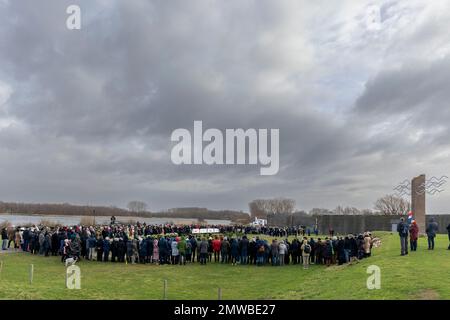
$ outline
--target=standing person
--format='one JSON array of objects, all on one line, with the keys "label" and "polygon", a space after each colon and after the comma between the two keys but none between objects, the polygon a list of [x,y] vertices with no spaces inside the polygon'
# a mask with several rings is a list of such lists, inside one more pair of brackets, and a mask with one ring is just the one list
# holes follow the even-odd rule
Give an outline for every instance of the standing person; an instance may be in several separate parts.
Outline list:
[{"label": "standing person", "polygon": [[427,235],[428,239],[428,250],[434,250],[434,247],[435,243],[434,239],[438,230],[438,226],[437,222],[434,221],[434,218],[430,218],[430,222],[427,227],[426,230]]},{"label": "standing person", "polygon": [[155,237],[153,241],[153,247],[152,262],[158,264],[159,264],[159,259],[160,261],[159,254],[159,250],[158,239]]},{"label": "standing person", "polygon": [[29,243],[31,236],[31,232],[28,227],[23,232],[22,234],[23,242],[22,250],[25,252],[27,252],[29,250],[28,245],[29,247]]},{"label": "standing person", "polygon": [[168,248],[167,239],[166,241],[165,237],[161,237],[158,243],[159,253],[160,263],[161,265],[166,264],[167,260],[167,254]]},{"label": "standing person", "polygon": [[153,237],[152,239],[151,235],[148,235],[146,239],[145,238],[146,244],[146,256],[145,258],[148,263],[152,263],[153,251]]},{"label": "standing person", "polygon": [[202,265],[206,265],[207,263],[208,245],[208,243],[205,237],[203,237],[201,241],[199,246],[200,262]]},{"label": "standing person", "polygon": [[177,246],[179,254],[180,259],[179,260],[180,265],[185,265],[186,263],[186,242],[184,238],[185,237],[180,237],[182,238],[178,241]]},{"label": "standing person", "polygon": [[208,242],[208,261],[211,262],[212,262],[213,248],[212,244],[213,240],[212,237],[209,237]]},{"label": "standing person", "polygon": [[96,245],[97,261],[100,262],[102,261],[103,253],[103,243],[104,241],[102,236],[100,235],[97,241],[96,240]]},{"label": "standing person", "polygon": [[171,246],[172,260],[172,264],[175,265],[179,263],[179,258],[178,243],[176,239],[172,239]]},{"label": "standing person", "polygon": [[88,250],[87,255],[88,260],[92,260],[94,259],[94,255],[96,244],[96,239],[93,232],[92,232],[87,240],[87,246]]},{"label": "standing person", "polygon": [[324,244],[323,245],[323,260],[327,267],[329,267],[331,264],[333,254],[333,250],[332,243],[330,239],[326,239]]},{"label": "standing person", "polygon": [[45,236],[43,231],[42,230],[39,234],[38,238],[39,246],[39,253],[40,255],[44,255],[44,253],[45,247],[44,249]]},{"label": "standing person", "polygon": [[279,261],[281,266],[284,266],[285,262],[285,256],[287,252],[288,248],[285,243],[284,241],[281,241],[279,245],[278,251],[279,255]]},{"label": "standing person", "polygon": [[450,222],[449,225],[447,227],[449,241],[449,245],[448,250],[450,250]]},{"label": "standing person", "polygon": [[248,252],[249,242],[246,235],[245,234],[242,238],[242,239],[239,244],[240,248],[240,253],[241,257],[240,260],[240,264],[247,264],[248,262]]},{"label": "standing person", "polygon": [[256,264],[256,256],[257,252],[256,243],[256,239],[254,238],[252,238],[248,245],[249,251],[249,264],[252,265]]},{"label": "standing person", "polygon": [[[186,247],[186,261],[191,262],[192,250],[191,244],[188,238],[185,239]],[[220,242],[219,243],[220,245]]]},{"label": "standing person", "polygon": [[62,251],[61,262],[65,262],[65,261],[68,257],[70,249],[70,243],[69,239],[65,239]]},{"label": "standing person", "polygon": [[192,262],[195,262],[196,253],[197,249],[197,242],[194,236],[190,236],[190,239],[189,240],[191,244],[192,256]]},{"label": "standing person", "polygon": [[364,252],[364,257],[369,257],[371,256],[371,252],[372,238],[370,232],[366,232],[364,235],[364,246],[363,244]]},{"label": "standing person", "polygon": [[11,245],[11,242],[14,246],[15,244],[15,229],[12,227],[11,227],[7,229],[8,239],[8,243],[7,248],[9,249]]},{"label": "standing person", "polygon": [[227,237],[224,237],[221,243],[221,263],[228,263],[228,256],[230,249],[230,244],[227,239]]},{"label": "standing person", "polygon": [[126,240],[126,259],[127,263],[132,263],[133,261],[133,244],[132,239],[127,238],[129,239]]},{"label": "standing person", "polygon": [[417,243],[419,231],[418,225],[414,219],[411,224],[409,229],[410,235],[410,250],[413,251],[417,251]]},{"label": "standing person", "polygon": [[341,265],[347,262],[345,247],[345,242],[343,238],[341,237],[339,237],[337,245],[338,257],[338,265]]},{"label": "standing person", "polygon": [[231,261],[232,265],[236,265],[238,261],[239,257],[239,244],[236,238],[234,236],[231,240],[230,245],[231,257]]},{"label": "standing person", "polygon": [[43,245],[44,249],[43,250],[45,256],[49,256],[49,253],[51,249],[51,235],[47,232],[44,237],[44,241]]},{"label": "standing person", "polygon": [[279,253],[279,245],[277,240],[275,238],[272,242],[270,249],[271,249],[271,261],[273,266],[278,265]]},{"label": "standing person", "polygon": [[264,263],[264,258],[266,251],[266,249],[264,241],[260,240],[259,237],[256,237],[256,265],[258,266],[262,266]]},{"label": "standing person", "polygon": [[108,262],[110,249],[110,238],[108,237],[107,236],[103,242],[103,250],[104,256],[103,260],[104,262]]},{"label": "standing person", "polygon": [[21,247],[22,239],[20,228],[19,230],[18,228],[15,234],[15,249],[17,249]]},{"label": "standing person", "polygon": [[212,246],[214,254],[214,261],[217,262],[220,260],[220,254],[221,242],[218,237],[217,234],[212,242]]},{"label": "standing person", "polygon": [[58,234],[58,230],[55,230],[52,235],[51,238],[51,240],[52,256],[56,256],[58,255],[58,251],[60,246],[59,236]]},{"label": "standing person", "polygon": [[304,241],[303,239],[303,244],[301,246],[302,257],[303,263],[303,268],[308,270],[310,262],[311,246],[306,239]]},{"label": "standing person", "polygon": [[408,225],[405,223],[404,218],[401,218],[399,223],[397,226],[397,232],[399,233],[401,248],[401,255],[403,256],[408,254],[408,248],[407,241],[409,230]]},{"label": "standing person", "polygon": [[300,254],[300,248],[301,244],[299,242],[297,238],[296,238],[294,239],[293,239],[291,247],[292,255],[292,260],[294,265],[299,263],[299,259],[300,257],[299,252]]}]

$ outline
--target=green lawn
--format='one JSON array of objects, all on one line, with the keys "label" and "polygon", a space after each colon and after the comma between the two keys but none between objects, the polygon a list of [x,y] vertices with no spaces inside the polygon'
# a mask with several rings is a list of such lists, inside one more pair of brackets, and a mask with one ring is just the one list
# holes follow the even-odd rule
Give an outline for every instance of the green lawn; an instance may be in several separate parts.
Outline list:
[{"label": "green lawn", "polygon": [[[448,240],[447,235],[440,235],[436,240],[437,246],[434,251],[426,251],[426,238],[419,239],[419,251],[411,253],[407,256],[400,256],[398,236],[380,232],[374,234],[381,236],[383,243],[381,248],[375,248],[372,257],[353,265],[327,267],[321,266],[313,266],[307,271],[298,266],[275,267],[235,266],[218,264],[178,266],[131,265],[83,261],[78,264],[82,271],[81,290],[70,290],[65,287],[65,266],[55,257],[33,256],[27,253],[1,254],[0,259],[3,263],[0,281],[0,299],[161,299],[163,295],[163,282],[165,278],[168,282],[168,299],[217,299],[217,289],[222,288],[222,299],[450,299],[450,250],[447,250]],[[366,268],[372,264],[381,267],[381,290],[368,290],[366,286],[367,275]],[[29,284],[29,264],[34,264],[35,271],[33,284]]]}]

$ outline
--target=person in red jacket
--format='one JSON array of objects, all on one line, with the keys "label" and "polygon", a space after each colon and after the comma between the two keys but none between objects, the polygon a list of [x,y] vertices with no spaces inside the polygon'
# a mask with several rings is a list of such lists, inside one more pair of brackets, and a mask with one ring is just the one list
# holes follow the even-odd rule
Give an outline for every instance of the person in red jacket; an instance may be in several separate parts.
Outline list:
[{"label": "person in red jacket", "polygon": [[212,242],[212,246],[214,254],[214,261],[216,262],[220,261],[220,255],[221,245],[221,241],[218,237],[217,234]]},{"label": "person in red jacket", "polygon": [[413,220],[410,226],[410,245],[411,251],[417,251],[417,242],[418,238],[419,230],[418,226],[415,220]]}]

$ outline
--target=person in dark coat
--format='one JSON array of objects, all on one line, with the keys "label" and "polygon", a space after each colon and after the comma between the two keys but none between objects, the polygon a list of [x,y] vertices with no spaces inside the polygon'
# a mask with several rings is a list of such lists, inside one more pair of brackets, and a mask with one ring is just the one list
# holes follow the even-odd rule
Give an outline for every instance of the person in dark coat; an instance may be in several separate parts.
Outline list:
[{"label": "person in dark coat", "polygon": [[239,245],[237,239],[233,238],[235,239],[232,239],[230,244],[231,256],[231,261],[232,265],[236,265],[237,261],[238,263],[239,255]]},{"label": "person in dark coat", "polygon": [[3,228],[1,232],[2,246],[2,250],[7,250],[8,239],[8,235],[7,230],[6,228]]},{"label": "person in dark coat", "polygon": [[239,243],[239,249],[241,258],[240,259],[240,264],[247,264],[248,262],[248,254],[249,242],[246,235],[244,235]]},{"label": "person in dark coat", "polygon": [[161,237],[161,238],[158,243],[159,251],[160,263],[161,265],[164,264],[168,263],[167,259],[168,253],[168,244],[166,239],[164,238],[166,237]]},{"label": "person in dark coat", "polygon": [[197,241],[194,236],[190,236],[189,240],[191,244],[192,256],[192,262],[195,262],[196,255],[197,249]]},{"label": "person in dark coat", "polygon": [[255,265],[256,263],[256,255],[257,253],[256,242],[253,238],[252,241],[249,242],[249,259],[250,257],[249,264],[251,265]]},{"label": "person in dark coat", "polygon": [[322,264],[323,262],[323,244],[321,238],[318,238],[317,242],[315,242],[314,253],[315,251],[315,262],[318,264]]},{"label": "person in dark coat", "polygon": [[300,259],[300,246],[297,238],[295,238],[292,242],[290,250],[291,250],[292,260],[294,265],[298,264]]},{"label": "person in dark coat", "polygon": [[22,249],[24,252],[28,252],[28,248],[30,239],[30,231],[28,228],[24,230],[22,235],[23,239],[23,245]]},{"label": "person in dark coat", "polygon": [[45,236],[43,246],[44,247],[43,250],[45,256],[49,256],[49,252],[51,251],[51,235],[48,233],[46,233]]},{"label": "person in dark coat", "polygon": [[352,235],[350,237],[350,248],[351,246],[350,255],[350,260],[351,262],[357,260],[358,256],[358,246],[356,238]]},{"label": "person in dark coat", "polygon": [[407,255],[408,253],[408,249],[407,240],[409,232],[409,228],[407,224],[405,223],[404,218],[401,218],[399,223],[397,226],[397,231],[399,234],[401,246],[401,255]]},{"label": "person in dark coat", "polygon": [[450,250],[450,222],[449,224],[446,229],[447,229],[448,233],[449,243],[448,250]]},{"label": "person in dark coat", "polygon": [[337,248],[338,264],[341,265],[347,262],[345,250],[345,243],[343,238],[341,237],[340,237],[337,242]]},{"label": "person in dark coat", "polygon": [[110,246],[111,256],[111,262],[116,262],[118,254],[118,238],[113,238],[113,240]]},{"label": "person in dark coat", "polygon": [[431,218],[429,223],[426,229],[426,231],[428,239],[428,249],[430,250],[434,250],[436,233],[438,232],[438,226],[437,222],[434,221],[434,218]]},{"label": "person in dark coat", "polygon": [[224,237],[222,241],[221,242],[221,263],[228,263],[230,247],[230,243],[228,242],[227,237]]},{"label": "person in dark coat", "polygon": [[[142,239],[140,242],[139,249],[139,262],[142,263],[146,264],[147,248],[147,243],[146,239]],[[161,258],[161,255],[160,256]]]},{"label": "person in dark coat", "polygon": [[333,248],[332,243],[330,239],[327,239],[323,246],[323,254],[324,262],[328,268],[331,264],[333,253]]},{"label": "person in dark coat", "polygon": [[126,243],[124,239],[125,238],[119,238],[118,247],[118,261],[121,262],[125,262],[126,248]]},{"label": "person in dark coat", "polygon": [[59,235],[58,232],[54,231],[51,237],[51,248],[52,256],[56,256],[58,255],[58,251],[60,247]]},{"label": "person in dark coat", "polygon": [[103,242],[103,256],[104,256],[103,260],[104,262],[108,262],[110,250],[110,240],[107,236]]},{"label": "person in dark coat", "polygon": [[101,262],[103,257],[103,251],[104,241],[102,236],[98,236],[100,237],[96,240],[96,245],[97,261]]},{"label": "person in dark coat", "polygon": [[199,245],[199,250],[200,258],[199,262],[203,265],[206,265],[207,263],[208,246],[208,242],[205,237],[203,237]]},{"label": "person in dark coat", "polygon": [[152,240],[151,236],[147,236],[146,240],[145,238],[146,244],[146,262],[151,263],[152,261],[153,249],[153,238]]}]

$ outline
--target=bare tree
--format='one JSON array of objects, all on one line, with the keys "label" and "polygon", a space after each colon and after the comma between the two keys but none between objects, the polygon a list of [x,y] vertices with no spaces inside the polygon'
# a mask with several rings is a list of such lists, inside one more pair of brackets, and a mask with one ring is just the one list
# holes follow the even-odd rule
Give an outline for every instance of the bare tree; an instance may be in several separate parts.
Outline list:
[{"label": "bare tree", "polygon": [[380,212],[385,215],[406,215],[409,211],[411,207],[409,201],[397,196],[393,195],[386,195],[383,197],[378,199],[375,203],[374,209]]},{"label": "bare tree", "polygon": [[250,202],[249,205],[250,214],[252,218],[258,217],[259,218],[266,218],[267,216],[267,212],[265,206],[265,200],[258,199]]},{"label": "bare tree", "polygon": [[127,206],[128,209],[133,212],[141,212],[146,211],[147,207],[147,205],[145,202],[139,201],[130,201]]},{"label": "bare tree", "polygon": [[285,213],[290,214],[294,211],[295,207],[295,200],[291,199],[283,198],[276,198],[272,199],[260,199],[254,200],[248,204],[252,215],[267,216],[267,214],[278,214]]}]

